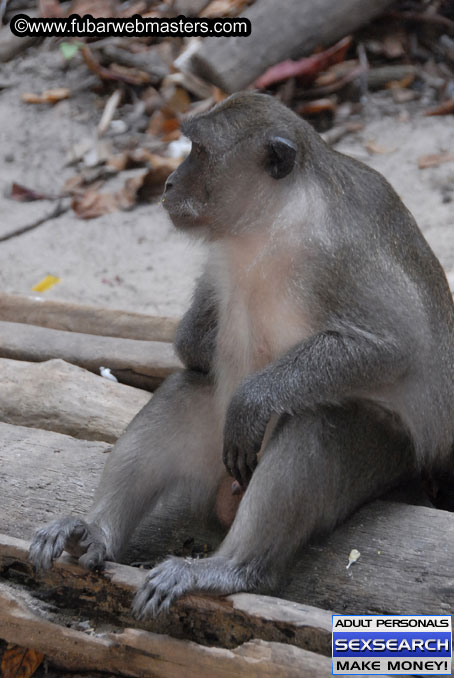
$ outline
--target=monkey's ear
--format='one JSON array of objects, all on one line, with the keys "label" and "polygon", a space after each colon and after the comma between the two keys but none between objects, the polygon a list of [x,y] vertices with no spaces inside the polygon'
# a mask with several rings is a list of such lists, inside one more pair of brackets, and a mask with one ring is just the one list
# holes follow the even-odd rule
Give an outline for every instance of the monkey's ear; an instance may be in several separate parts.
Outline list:
[{"label": "monkey's ear", "polygon": [[295,160],[297,151],[297,147],[293,142],[286,138],[278,136],[273,136],[268,141],[268,147],[267,170],[271,177],[275,179],[281,179],[288,175],[292,170],[295,164]]}]

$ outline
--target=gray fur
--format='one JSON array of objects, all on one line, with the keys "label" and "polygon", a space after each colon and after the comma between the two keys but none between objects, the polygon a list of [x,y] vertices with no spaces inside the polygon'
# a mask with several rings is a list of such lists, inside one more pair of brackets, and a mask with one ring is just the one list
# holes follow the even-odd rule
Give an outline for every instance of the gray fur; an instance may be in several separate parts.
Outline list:
[{"label": "gray fur", "polygon": [[[454,420],[452,415],[454,307],[443,270],[405,207],[383,177],[369,168],[330,149],[306,123],[273,98],[247,93],[234,95],[210,111],[184,123],[184,132],[194,141],[191,154],[169,178],[164,203],[176,227],[206,240],[210,254],[192,303],[179,328],[175,346],[187,369],[167,379],[112,450],[88,522],[67,518],[37,532],[29,556],[36,566],[47,568],[63,549],[83,558],[86,565],[97,568],[105,557],[117,559],[143,516],[176,490],[189,499],[194,513],[210,514],[226,469],[247,489],[227,536],[213,557],[200,561],[170,558],[153,569],[135,600],[134,611],[140,618],[167,610],[174,600],[188,591],[230,592],[274,590],[298,547],[317,533],[330,530],[359,506],[419,472],[452,463]],[[272,141],[279,139],[279,153]]]}]

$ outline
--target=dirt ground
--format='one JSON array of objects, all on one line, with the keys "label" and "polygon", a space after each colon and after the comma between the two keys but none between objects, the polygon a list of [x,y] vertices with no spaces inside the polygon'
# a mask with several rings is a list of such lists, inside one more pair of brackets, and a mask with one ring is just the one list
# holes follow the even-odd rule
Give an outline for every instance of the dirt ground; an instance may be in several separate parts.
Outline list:
[{"label": "dirt ground", "polygon": [[[0,67],[0,205],[2,216],[0,227],[0,286],[3,291],[26,294],[47,274],[57,275],[62,281],[43,294],[49,298],[164,315],[180,315],[188,303],[194,281],[201,267],[204,254],[202,246],[175,232],[159,204],[140,206],[129,212],[118,212],[87,221],[77,218],[71,209],[54,218],[56,203],[48,200],[26,203],[16,202],[7,197],[13,181],[46,193],[58,193],[66,179],[76,173],[70,159],[78,145],[93,138],[106,99],[84,89],[84,70],[65,69],[61,55],[55,48],[31,48],[25,55]],[[454,126],[452,116],[424,117],[425,101],[404,105],[394,104],[388,92],[370,95],[360,116],[365,129],[343,139],[336,148],[367,163],[384,174],[413,213],[430,244],[440,259],[454,289],[454,162],[422,170],[417,168],[419,156],[454,150]],[[62,86],[80,89],[74,97],[52,106],[22,104],[20,94]],[[40,223],[22,235],[13,235],[17,230]],[[366,150],[371,142],[376,152]]]}]

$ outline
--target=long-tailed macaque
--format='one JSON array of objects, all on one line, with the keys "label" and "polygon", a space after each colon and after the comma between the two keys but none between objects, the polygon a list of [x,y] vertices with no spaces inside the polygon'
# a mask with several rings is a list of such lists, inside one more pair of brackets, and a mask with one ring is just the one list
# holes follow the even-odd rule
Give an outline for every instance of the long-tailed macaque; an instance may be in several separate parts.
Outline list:
[{"label": "long-tailed macaque", "polygon": [[192,304],[179,325],[175,347],[186,368],[167,379],[121,437],[109,457],[93,506],[85,521],[68,516],[36,532],[29,555],[36,567],[47,568],[65,549],[91,569],[118,558],[140,520],[171,493],[179,492],[200,515],[214,510],[217,493],[228,472],[245,491],[231,527],[214,555],[203,560],[170,557],[150,571],[145,584],[135,597],[134,610],[138,617],[156,615],[187,591],[226,594],[239,591],[272,591],[300,545],[316,534],[333,528],[356,508],[424,468],[440,467],[451,459],[454,439],[454,308],[444,272],[405,206],[383,177],[370,168],[329,148],[309,125],[275,99],[257,93],[239,93],[202,114],[185,121],[182,129],[192,142],[191,153],[167,181],[163,203],[176,227],[207,242],[207,265],[196,287]]}]

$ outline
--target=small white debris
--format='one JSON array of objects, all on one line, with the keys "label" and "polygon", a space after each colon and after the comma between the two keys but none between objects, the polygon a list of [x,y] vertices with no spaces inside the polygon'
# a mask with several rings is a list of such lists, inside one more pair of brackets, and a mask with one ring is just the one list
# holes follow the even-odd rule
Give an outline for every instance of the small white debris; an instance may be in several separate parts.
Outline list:
[{"label": "small white debris", "polygon": [[351,565],[357,561],[360,557],[360,552],[356,549],[352,549],[349,555],[349,560],[346,569],[349,569]]},{"label": "small white debris", "polygon": [[118,382],[118,379],[112,373],[110,369],[102,366],[99,369],[100,375],[104,378],[108,379],[115,382]]}]

